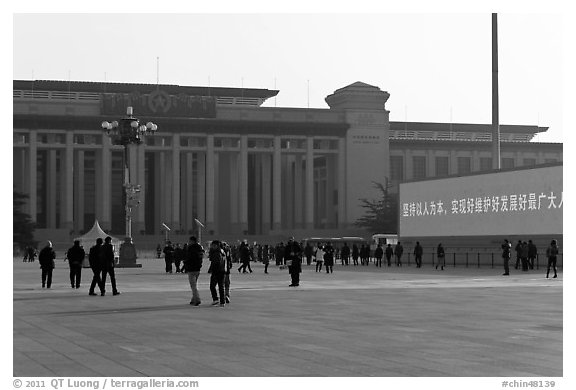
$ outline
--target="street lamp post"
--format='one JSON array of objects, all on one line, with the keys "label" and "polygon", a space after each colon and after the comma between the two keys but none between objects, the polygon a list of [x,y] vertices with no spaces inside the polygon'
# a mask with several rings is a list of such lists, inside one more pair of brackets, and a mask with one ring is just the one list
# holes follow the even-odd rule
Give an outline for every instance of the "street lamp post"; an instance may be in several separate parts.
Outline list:
[{"label": "street lamp post", "polygon": [[127,107],[127,115],[118,121],[109,122],[105,121],[101,123],[102,128],[111,139],[113,145],[122,145],[124,149],[123,154],[123,160],[124,176],[123,185],[125,193],[125,211],[126,215],[125,242],[120,246],[119,261],[119,266],[132,267],[141,266],[136,261],[136,253],[132,239],[131,223],[132,221],[132,210],[140,203],[139,199],[140,185],[132,184],[130,180],[129,159],[129,145],[140,145],[145,135],[153,135],[157,130],[157,125],[151,122],[141,125],[139,119],[133,116],[133,107]]}]

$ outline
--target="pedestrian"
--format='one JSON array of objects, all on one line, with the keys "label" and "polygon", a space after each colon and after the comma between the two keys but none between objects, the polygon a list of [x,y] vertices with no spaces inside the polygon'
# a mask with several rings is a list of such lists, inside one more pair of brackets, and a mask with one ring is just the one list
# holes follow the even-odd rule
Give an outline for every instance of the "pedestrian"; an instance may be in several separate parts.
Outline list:
[{"label": "pedestrian", "polygon": [[382,267],[382,259],[384,252],[381,246],[381,244],[378,244],[376,249],[375,250],[374,254],[376,261],[375,260],[375,265],[378,267]]},{"label": "pedestrian", "polygon": [[414,250],[415,260],[417,268],[421,268],[422,262],[423,249],[419,242],[417,240],[416,245]]},{"label": "pedestrian", "polygon": [[283,265],[284,258],[284,254],[285,250],[283,242],[280,242],[278,246],[277,245],[275,254],[276,258],[276,265]]},{"label": "pedestrian", "polygon": [[104,296],[105,292],[106,278],[109,273],[110,279],[114,296],[121,294],[117,289],[114,267],[114,251],[113,247],[111,243],[111,237],[109,236],[105,238],[105,239],[101,249],[102,251],[103,262],[102,275],[102,290],[101,295]]},{"label": "pedestrian", "polygon": [[299,286],[300,274],[302,270],[301,267],[301,249],[298,243],[294,241],[294,237],[291,237],[285,247],[284,257],[288,266],[288,269],[291,276],[291,282],[290,287],[295,287]]},{"label": "pedestrian", "polygon": [[437,258],[436,271],[438,268],[438,266],[441,266],[441,270],[444,270],[445,262],[445,251],[441,243],[439,243],[437,249]]},{"label": "pedestrian", "polygon": [[547,249],[546,253],[548,260],[547,270],[546,277],[547,279],[549,276],[551,266],[553,268],[554,274],[553,278],[557,278],[557,270],[556,266],[557,260],[557,256],[559,252],[557,245],[557,241],[553,238],[550,245]]},{"label": "pedestrian", "polygon": [[197,283],[201,270],[204,252],[205,252],[201,245],[197,242],[197,238],[195,236],[191,236],[184,255],[184,269],[187,274],[192,293],[192,298],[189,304],[196,306],[200,305],[201,301],[197,287]]},{"label": "pedestrian", "polygon": [[73,246],[67,250],[67,255],[70,271],[70,278],[71,288],[75,288],[77,289],[80,287],[82,267],[85,256],[85,250],[80,246],[80,240],[75,240]]},{"label": "pedestrian", "polygon": [[168,273],[172,273],[172,264],[174,260],[174,249],[172,245],[171,241],[167,241],[167,242],[163,250],[163,252],[165,256],[165,272]]},{"label": "pedestrian", "polygon": [[230,304],[231,301],[230,296],[230,275],[232,267],[233,267],[232,262],[230,246],[226,242],[221,242],[221,248],[224,252],[226,261],[225,268],[224,284],[225,302],[226,304]]},{"label": "pedestrian", "polygon": [[240,246],[239,251],[240,260],[242,264],[241,265],[238,269],[238,272],[246,273],[246,269],[247,267],[250,273],[252,273],[253,272],[250,265],[250,262],[252,258],[252,252],[248,246],[247,242],[243,241]]},{"label": "pedestrian", "polygon": [[366,247],[363,243],[360,248],[359,253],[361,265],[368,265],[367,262]]},{"label": "pedestrian", "polygon": [[385,251],[385,255],[387,260],[387,264],[389,268],[391,265],[391,259],[394,253],[394,251],[390,243],[388,243]]},{"label": "pedestrian", "polygon": [[160,259],[162,253],[162,249],[160,244],[160,242],[157,246],[156,251],[158,260],[159,259]]},{"label": "pedestrian", "polygon": [[175,248],[174,249],[174,258],[175,272],[177,273],[181,273],[182,271],[180,267],[181,263],[184,259],[184,253],[179,243],[177,243]]},{"label": "pedestrian", "polygon": [[324,261],[326,272],[327,273],[333,273],[334,257],[334,249],[331,243],[329,242],[325,245],[324,250],[325,254],[324,255]]},{"label": "pedestrian", "polygon": [[394,252],[396,259],[396,265],[398,266],[402,266],[402,262],[401,260],[403,252],[403,246],[402,246],[400,241],[398,241],[396,246],[395,247]]},{"label": "pedestrian", "polygon": [[521,261],[521,252],[522,244],[521,240],[519,240],[514,249],[515,249],[516,255],[516,263],[514,268],[517,269],[519,268]]},{"label": "pedestrian", "polygon": [[30,245],[28,248],[28,262],[34,262],[35,260],[36,255],[37,257],[37,252],[35,248],[34,247]]},{"label": "pedestrian", "polygon": [[537,256],[537,248],[534,243],[530,239],[528,242],[528,259],[529,267],[532,271],[534,268],[534,262]]},{"label": "pedestrian", "polygon": [[42,284],[42,288],[51,288],[52,280],[52,275],[55,264],[54,260],[56,256],[52,246],[52,242],[48,240],[46,246],[40,251],[39,255],[39,259],[40,267],[42,271],[41,276]]},{"label": "pedestrian", "polygon": [[270,249],[268,244],[265,244],[262,251],[262,261],[264,265],[264,273],[268,274],[268,268],[270,260]]},{"label": "pedestrian", "polygon": [[304,254],[306,258],[307,265],[311,265],[313,253],[313,248],[310,244],[308,241],[304,249]]},{"label": "pedestrian", "polygon": [[352,255],[354,266],[357,266],[358,264],[359,250],[356,244],[353,244],[352,251]]},{"label": "pedestrian", "polygon": [[325,256],[324,248],[322,244],[318,244],[318,247],[315,253],[316,267],[316,272],[322,271],[322,268],[324,260],[324,254]]},{"label": "pedestrian", "polygon": [[95,296],[97,295],[94,291],[97,284],[103,297],[104,293],[104,289],[102,283],[101,276],[103,265],[102,246],[103,242],[102,238],[97,238],[96,244],[90,248],[89,255],[89,264],[91,269],[93,273],[93,278],[89,290],[89,296]]},{"label": "pedestrian", "polygon": [[529,251],[528,244],[525,240],[522,244],[520,252],[521,256],[522,271],[526,272],[527,270],[528,272],[528,253]]},{"label": "pedestrian", "polygon": [[342,259],[343,265],[348,266],[349,264],[350,252],[350,248],[347,244],[346,242],[345,242],[341,250],[341,252],[340,254]]},{"label": "pedestrian", "polygon": [[[218,239],[211,242],[209,253],[210,266],[209,271],[211,275],[210,282],[210,290],[213,302],[211,306],[216,306],[225,307],[225,294],[224,287],[226,267],[226,261],[225,254],[221,248]],[[215,290],[217,286],[218,290]]]},{"label": "pedestrian", "polygon": [[511,245],[507,239],[505,239],[504,242],[501,247],[502,249],[502,255],[504,266],[504,272],[503,276],[508,276],[509,274],[509,263],[511,256]]}]

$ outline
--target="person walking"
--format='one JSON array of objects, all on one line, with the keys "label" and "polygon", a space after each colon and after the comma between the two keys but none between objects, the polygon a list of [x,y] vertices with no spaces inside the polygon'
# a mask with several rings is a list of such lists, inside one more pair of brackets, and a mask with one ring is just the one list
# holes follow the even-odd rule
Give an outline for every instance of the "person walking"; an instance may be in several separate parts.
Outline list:
[{"label": "person walking", "polygon": [[307,265],[311,265],[313,253],[313,248],[308,241],[306,245],[304,248],[304,254],[306,258]]},{"label": "person walking", "polygon": [[75,240],[73,246],[67,250],[67,255],[70,271],[70,278],[71,288],[79,289],[80,287],[82,266],[85,257],[85,253],[84,249],[80,245],[80,240]]},{"label": "person walking", "polygon": [[422,262],[423,249],[419,242],[417,240],[416,245],[414,250],[415,260],[417,268],[421,268]]},{"label": "person walking", "polygon": [[162,253],[162,249],[160,244],[160,242],[157,246],[156,251],[158,260],[159,259],[160,259]]},{"label": "person walking", "polygon": [[359,250],[356,244],[353,244],[352,251],[352,255],[354,266],[357,266],[358,264],[358,260],[359,254],[360,256]]},{"label": "person walking", "polygon": [[184,265],[185,272],[187,273],[189,283],[192,293],[192,297],[190,303],[191,305],[196,306],[200,305],[201,301],[197,286],[197,282],[199,277],[202,265],[204,252],[205,252],[201,245],[197,242],[197,238],[195,236],[191,236],[185,252]]},{"label": "person walking", "polygon": [[502,255],[504,267],[504,272],[503,276],[507,276],[510,275],[509,272],[509,263],[511,256],[511,245],[507,239],[505,239],[503,244],[501,245],[502,251]]},{"label": "person walking", "polygon": [[52,246],[52,242],[48,240],[46,246],[40,251],[39,256],[39,260],[41,271],[42,288],[51,288],[52,280],[52,275],[55,264],[54,260],[56,256]]},{"label": "person walking", "polygon": [[284,255],[285,250],[283,242],[281,242],[276,246],[275,251],[275,256],[276,264],[277,266],[282,265],[283,265],[283,261]]},{"label": "person walking", "polygon": [[91,269],[93,273],[93,278],[89,290],[89,296],[95,296],[97,295],[94,291],[97,284],[102,295],[104,295],[104,289],[102,284],[101,275],[103,267],[102,246],[103,242],[102,238],[98,238],[95,245],[90,248],[89,255],[89,264]]},{"label": "person walking", "polygon": [[171,241],[167,241],[167,242],[163,250],[163,252],[165,256],[165,272],[168,273],[172,273],[172,264],[174,260],[174,249],[172,245]]},{"label": "person walking", "polygon": [[525,240],[522,244],[520,252],[521,258],[522,271],[526,272],[529,268],[528,264],[528,255],[529,249],[528,244]]},{"label": "person walking", "polygon": [[250,273],[252,273],[253,272],[251,268],[250,263],[252,255],[252,253],[246,242],[245,241],[241,243],[239,250],[239,254],[241,263],[242,263],[240,267],[238,268],[238,272],[246,273],[246,269],[247,267]]},{"label": "person walking", "polygon": [[435,269],[437,270],[439,265],[441,268],[441,270],[444,270],[445,262],[445,251],[441,243],[439,243],[437,249],[437,263]]},{"label": "person walking", "polygon": [[387,260],[387,264],[389,268],[391,265],[391,259],[394,253],[394,251],[391,245],[392,244],[387,244],[386,250],[385,251],[385,255]]},{"label": "person walking", "polygon": [[403,246],[402,246],[400,241],[399,240],[397,244],[395,247],[394,252],[396,259],[396,265],[398,266],[402,266],[402,262],[401,260],[403,252]]},{"label": "person walking", "polygon": [[230,276],[231,270],[233,266],[232,264],[231,251],[230,247],[226,242],[221,242],[221,248],[224,253],[226,262],[225,267],[224,285],[225,303],[229,305],[231,301],[230,296]]},{"label": "person walking", "polygon": [[550,245],[547,249],[546,253],[548,260],[547,270],[546,277],[547,278],[549,277],[550,269],[551,268],[553,269],[554,273],[554,274],[553,278],[557,278],[557,270],[556,266],[557,260],[557,256],[559,252],[557,245],[557,241],[553,238]]},{"label": "person walking", "polygon": [[177,273],[181,273],[182,271],[180,266],[182,262],[184,259],[184,253],[183,249],[180,245],[178,242],[174,250],[174,258],[175,272]]},{"label": "person walking", "polygon": [[380,243],[375,250],[374,255],[376,260],[375,261],[375,265],[378,267],[382,267],[382,259],[384,252]]},{"label": "person walking", "polygon": [[102,270],[102,290],[101,295],[104,296],[105,292],[106,279],[107,275],[110,275],[110,280],[114,296],[121,294],[117,289],[115,274],[114,265],[114,252],[113,247],[111,243],[111,236],[106,237],[102,246],[103,267]]},{"label": "person walking", "polygon": [[345,242],[341,250],[341,253],[340,253],[342,260],[343,265],[348,266],[349,264],[350,253],[350,248],[347,244],[346,242]]},{"label": "person walking", "polygon": [[291,237],[285,247],[284,257],[286,261],[291,278],[291,282],[290,287],[295,287],[299,286],[300,276],[301,271],[302,273],[301,262],[301,249],[298,243],[294,239],[294,237]]},{"label": "person walking", "polygon": [[530,239],[528,242],[528,259],[529,267],[532,271],[534,268],[534,263],[537,256],[537,248],[534,243]]},{"label": "person walking", "polygon": [[315,254],[316,264],[316,272],[322,271],[323,261],[324,263],[324,257],[325,253],[322,245],[320,244],[319,244]]},{"label": "person walking", "polygon": [[330,242],[329,242],[325,245],[324,250],[325,254],[324,255],[324,261],[326,272],[327,273],[333,273],[334,257],[334,248]]},{"label": "person walking", "polygon": [[268,274],[268,268],[270,260],[270,248],[268,244],[267,244],[263,246],[262,255],[262,261],[264,265],[264,273],[267,274]]},{"label": "person walking", "polygon": [[[210,246],[209,255],[210,264],[209,273],[211,274],[210,283],[210,290],[213,302],[211,306],[216,306],[225,307],[225,294],[224,287],[226,264],[225,254],[221,248],[219,240],[213,240]],[[215,290],[217,286],[218,290]]]},{"label": "person walking", "polygon": [[522,244],[521,240],[519,240],[514,248],[516,253],[516,263],[514,268],[517,269],[519,268],[521,261],[521,252]]}]

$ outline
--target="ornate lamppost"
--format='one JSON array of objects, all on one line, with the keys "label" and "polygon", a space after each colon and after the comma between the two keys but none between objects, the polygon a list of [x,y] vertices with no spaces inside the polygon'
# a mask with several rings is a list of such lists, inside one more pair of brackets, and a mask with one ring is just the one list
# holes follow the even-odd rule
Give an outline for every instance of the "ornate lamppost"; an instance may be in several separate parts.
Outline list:
[{"label": "ornate lamppost", "polygon": [[126,197],[125,205],[126,221],[126,225],[125,242],[120,246],[119,261],[119,267],[136,267],[141,265],[136,263],[136,253],[132,238],[131,226],[133,209],[140,203],[139,199],[140,185],[132,184],[130,180],[129,159],[129,145],[140,145],[145,135],[153,135],[157,130],[157,125],[152,122],[141,124],[138,118],[133,117],[133,107],[127,107],[127,115],[118,121],[109,122],[105,121],[101,123],[102,128],[111,139],[112,145],[122,145],[124,148],[123,158],[124,176],[123,184]]}]

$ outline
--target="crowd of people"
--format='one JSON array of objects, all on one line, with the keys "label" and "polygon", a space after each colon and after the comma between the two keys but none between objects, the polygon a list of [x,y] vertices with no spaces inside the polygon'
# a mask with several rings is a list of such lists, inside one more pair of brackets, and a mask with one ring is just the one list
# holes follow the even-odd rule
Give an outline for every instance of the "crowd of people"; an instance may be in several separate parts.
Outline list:
[{"label": "crowd of people", "polygon": [[[187,274],[192,295],[190,305],[197,306],[201,304],[198,283],[204,259],[209,261],[211,305],[223,307],[231,302],[230,293],[230,274],[235,267],[234,263],[239,264],[237,271],[243,274],[254,272],[250,264],[253,260],[264,264],[264,273],[268,274],[268,265],[273,262],[281,269],[287,268],[291,278],[290,288],[299,286],[304,260],[308,266],[315,261],[315,272],[333,273],[336,259],[340,259],[342,266],[368,266],[371,261],[378,267],[382,267],[383,259],[388,267],[392,266],[392,258],[396,267],[401,267],[404,248],[399,241],[393,248],[390,243],[383,247],[378,244],[374,251],[367,245],[362,244],[359,248],[355,242],[350,248],[346,242],[339,248],[335,248],[331,242],[319,243],[298,243],[292,236],[285,245],[283,241],[275,245],[249,245],[246,240],[233,245],[218,240],[210,241],[207,255],[195,236],[191,236],[186,244],[167,242],[163,249],[159,244],[157,250],[158,259],[164,254],[165,272],[170,274],[174,272]],[[89,290],[90,297],[97,295],[94,288],[98,287],[102,297],[106,294],[106,280],[109,275],[113,295],[119,295],[114,269],[115,260],[111,237],[97,239],[95,245],[90,248],[88,255],[89,264],[93,274]],[[70,270],[70,287],[79,290],[83,265],[86,254],[80,243],[77,239],[73,246],[67,250],[66,255]],[[524,241],[519,240],[514,248],[516,255],[515,269],[520,269],[525,272],[533,269],[538,250],[532,240]],[[49,240],[38,255],[42,276],[42,288],[51,288],[56,256],[51,242]],[[553,278],[558,277],[556,264],[559,251],[556,240],[552,240],[546,251],[548,262],[546,279],[553,270]],[[504,275],[510,275],[510,260],[512,256],[512,244],[506,239],[501,246],[504,269]],[[435,269],[445,270],[445,250],[440,242],[435,251],[436,256]],[[422,267],[423,247],[417,241],[413,251],[417,269]],[[33,262],[37,251],[31,246],[26,248],[24,261]]]}]

